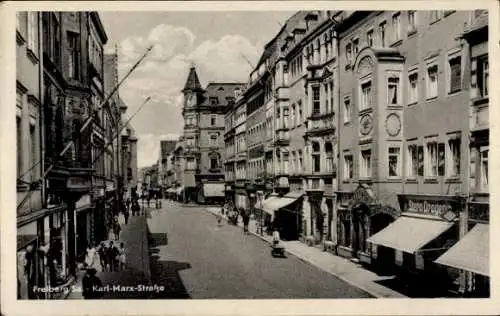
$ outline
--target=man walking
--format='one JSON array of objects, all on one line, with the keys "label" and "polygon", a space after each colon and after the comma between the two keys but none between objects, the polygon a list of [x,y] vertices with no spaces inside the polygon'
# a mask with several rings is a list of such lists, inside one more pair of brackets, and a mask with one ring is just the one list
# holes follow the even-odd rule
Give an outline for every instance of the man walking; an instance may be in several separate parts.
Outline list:
[{"label": "man walking", "polygon": [[99,289],[102,287],[102,283],[100,279],[96,276],[96,272],[98,272],[93,268],[88,268],[85,275],[82,281],[82,294],[85,300],[86,299],[97,299],[101,297],[102,295],[102,289]]}]

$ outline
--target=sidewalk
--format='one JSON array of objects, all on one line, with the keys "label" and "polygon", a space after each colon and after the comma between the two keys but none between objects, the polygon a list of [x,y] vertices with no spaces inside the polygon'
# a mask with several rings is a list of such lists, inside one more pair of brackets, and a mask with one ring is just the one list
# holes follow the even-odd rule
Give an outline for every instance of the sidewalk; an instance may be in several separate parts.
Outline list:
[{"label": "sidewalk", "polygon": [[[391,277],[382,277],[373,272],[366,270],[359,264],[353,262],[348,259],[325,252],[315,247],[311,247],[299,241],[284,241],[287,253],[294,255],[300,259],[313,265],[324,271],[334,275],[345,282],[363,290],[377,298],[406,298],[407,296],[386,287],[376,282],[393,278]],[[272,236],[261,236],[257,232],[258,227],[255,220],[250,220],[249,227],[249,232],[270,244],[272,241]],[[203,208],[209,212],[215,214],[219,212],[220,208],[208,207]],[[243,225],[240,218],[238,225],[242,227]]]},{"label": "sidewalk", "polygon": [[[122,231],[120,234],[121,239],[113,243],[117,244],[124,242],[126,250],[126,255],[127,265],[124,271],[110,272],[103,272],[97,273],[104,287],[109,284],[111,290],[104,293],[103,299],[124,298],[142,298],[147,297],[148,292],[140,291],[127,291],[113,290],[113,285],[128,286],[148,285],[150,282],[150,269],[148,248],[147,221],[145,216],[130,216],[128,225],[122,225]],[[74,290],[65,299],[84,299],[80,290],[82,279],[85,273],[84,271],[79,271],[78,278],[74,286]]]}]

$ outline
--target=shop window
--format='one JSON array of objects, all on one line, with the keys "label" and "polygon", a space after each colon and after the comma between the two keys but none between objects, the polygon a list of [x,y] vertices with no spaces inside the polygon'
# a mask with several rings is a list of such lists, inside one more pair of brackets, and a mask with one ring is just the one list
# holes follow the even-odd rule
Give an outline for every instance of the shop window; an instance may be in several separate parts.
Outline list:
[{"label": "shop window", "polygon": [[352,107],[350,97],[345,97],[344,100],[344,110],[343,108],[344,116],[344,123],[348,123],[351,121],[352,115]]},{"label": "shop window", "polygon": [[362,83],[361,84],[360,88],[361,92],[361,96],[359,104],[359,110],[362,111],[367,109],[371,107],[372,103],[372,86],[371,81],[367,81]]},{"label": "shop window", "polygon": [[366,149],[368,150],[362,150],[361,153],[360,173],[361,177],[366,178],[370,178],[372,173],[371,168],[371,149]]},{"label": "shop window", "polygon": [[398,147],[389,147],[388,150],[388,161],[389,173],[389,177],[400,177],[401,175],[401,165],[400,148]]},{"label": "shop window", "polygon": [[461,142],[460,138],[455,138],[457,139],[450,139],[448,142],[449,161],[448,163],[449,167],[448,174],[449,177],[457,177],[460,175],[461,153],[460,146],[461,148]]},{"label": "shop window", "polygon": [[315,115],[316,115],[320,113],[320,87],[318,86],[313,86],[312,89],[312,101],[313,105],[312,114]]},{"label": "shop window", "polygon": [[417,12],[415,11],[408,11],[408,33],[412,33],[416,31],[416,18]]},{"label": "shop window", "polygon": [[370,47],[374,46],[373,45],[373,30],[369,30],[367,33],[367,45]]},{"label": "shop window", "polygon": [[344,175],[343,175],[345,180],[348,180],[353,178],[353,158],[352,154],[345,154],[344,157]]},{"label": "shop window", "polygon": [[489,174],[488,170],[489,170],[488,162],[489,148],[482,148],[480,152],[480,164],[481,162],[480,169],[480,182],[481,188],[483,192],[488,192],[489,178]]},{"label": "shop window", "polygon": [[396,105],[400,104],[400,98],[399,96],[400,92],[400,88],[399,86],[400,82],[399,77],[393,76],[388,78],[387,88],[388,94],[388,104],[391,105]]},{"label": "shop window", "polygon": [[418,149],[417,145],[413,144],[409,145],[408,146],[408,158],[407,177],[410,178],[415,178],[418,174],[419,168],[418,153]]},{"label": "shop window", "polygon": [[451,58],[448,60],[448,93],[450,94],[455,93],[461,90],[461,58],[460,56],[456,56]]},{"label": "shop window", "polygon": [[381,47],[386,47],[387,45],[386,40],[387,42],[386,33],[387,23],[388,22],[384,21],[379,24],[380,42]]},{"label": "shop window", "polygon": [[427,76],[426,80],[427,84],[426,95],[427,99],[436,98],[438,95],[438,64],[434,64],[427,67]]},{"label": "shop window", "polygon": [[408,84],[408,104],[413,104],[418,102],[418,72],[416,71],[408,75],[409,86]]},{"label": "shop window", "polygon": [[426,153],[425,162],[426,176],[429,177],[437,177],[438,173],[438,143],[436,142],[430,142],[426,144]]},{"label": "shop window", "polygon": [[402,39],[401,32],[401,14],[399,13],[397,13],[392,16],[392,26],[393,42],[395,42]]},{"label": "shop window", "polygon": [[482,57],[477,59],[477,83],[480,96],[481,97],[488,97],[489,93],[488,93],[489,71],[489,69],[488,56],[484,56]]}]

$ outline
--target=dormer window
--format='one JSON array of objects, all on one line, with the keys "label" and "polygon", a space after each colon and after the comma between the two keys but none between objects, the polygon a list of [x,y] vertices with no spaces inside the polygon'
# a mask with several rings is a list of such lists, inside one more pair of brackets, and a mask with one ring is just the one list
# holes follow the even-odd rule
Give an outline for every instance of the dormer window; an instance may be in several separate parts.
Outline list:
[{"label": "dormer window", "polygon": [[234,104],[235,100],[235,98],[231,96],[227,96],[229,97],[226,97],[227,104],[230,105]]},{"label": "dormer window", "polygon": [[218,97],[210,97],[209,100],[210,100],[210,104],[213,105],[218,105],[219,103]]}]

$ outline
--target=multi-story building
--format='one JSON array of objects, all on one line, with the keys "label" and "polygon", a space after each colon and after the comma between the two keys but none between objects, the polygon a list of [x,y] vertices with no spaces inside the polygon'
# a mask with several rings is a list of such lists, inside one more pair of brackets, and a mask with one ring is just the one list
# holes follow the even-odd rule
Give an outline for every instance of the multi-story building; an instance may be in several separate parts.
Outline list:
[{"label": "multi-story building", "polygon": [[227,107],[233,105],[235,101],[235,94],[244,86],[239,83],[209,83],[204,90],[201,85],[196,71],[193,66],[189,72],[183,92],[185,98],[183,111],[184,123],[184,156],[186,160],[183,183],[186,201],[194,201],[205,202],[207,198],[214,199],[224,199],[224,173],[222,167],[224,148],[223,138],[224,130],[224,114]]},{"label": "multi-story building", "polygon": [[35,298],[33,287],[42,284],[39,279],[44,277],[42,270],[43,258],[38,255],[40,246],[44,245],[45,231],[50,228],[43,228],[44,220],[43,213],[48,210],[59,211],[65,206],[61,205],[49,208],[45,206],[43,190],[40,186],[32,186],[41,178],[43,171],[39,162],[43,158],[41,148],[41,135],[43,131],[42,112],[42,76],[43,72],[41,58],[43,58],[40,45],[41,23],[40,12],[18,12],[17,16],[16,35],[16,127],[17,153],[17,249],[18,299],[28,299]]},{"label": "multi-story building", "polygon": [[169,162],[169,157],[175,149],[177,141],[173,140],[161,140],[160,143],[159,155],[158,168],[158,185],[162,190],[162,194],[169,186],[167,178],[168,178],[167,174]]},{"label": "multi-story building", "polygon": [[464,66],[464,89],[469,89],[470,93],[469,109],[471,114],[469,122],[470,138],[469,143],[470,147],[469,160],[470,165],[468,177],[469,202],[463,213],[462,222],[460,229],[460,240],[451,248],[436,260],[437,263],[459,269],[463,274],[460,291],[469,293],[470,296],[484,297],[489,295],[489,228],[489,180],[488,176],[489,130],[489,90],[488,31],[488,10],[475,10],[472,15],[471,22],[465,29],[462,35]]},{"label": "multi-story building", "polygon": [[247,164],[248,154],[247,150],[246,127],[247,104],[245,99],[243,96],[236,101],[234,108],[234,132],[235,154],[235,158],[234,169],[235,173],[234,190],[234,205],[239,210],[247,210],[249,203],[246,190],[247,168]]}]

